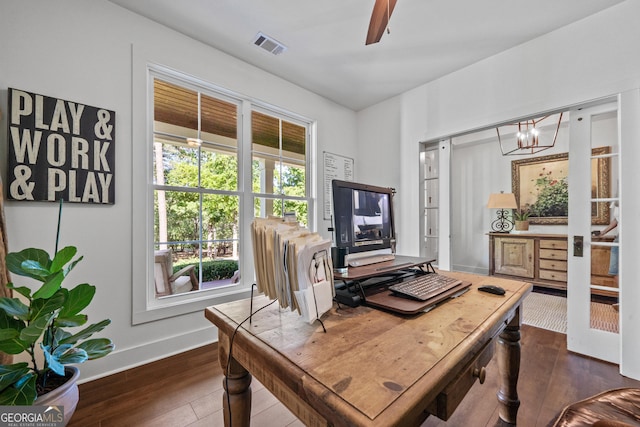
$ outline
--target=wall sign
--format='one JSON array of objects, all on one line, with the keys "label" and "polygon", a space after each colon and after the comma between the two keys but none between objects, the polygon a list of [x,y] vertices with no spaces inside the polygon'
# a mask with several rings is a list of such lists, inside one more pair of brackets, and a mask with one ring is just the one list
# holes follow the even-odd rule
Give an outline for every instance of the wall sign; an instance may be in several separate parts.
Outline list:
[{"label": "wall sign", "polygon": [[12,200],[45,201],[60,201],[96,204],[115,204],[115,112],[105,109],[9,88],[8,142],[9,146],[7,197]]},{"label": "wall sign", "polygon": [[347,181],[353,181],[354,177],[354,159],[324,151],[324,219],[328,220],[332,218],[332,180],[335,179]]}]

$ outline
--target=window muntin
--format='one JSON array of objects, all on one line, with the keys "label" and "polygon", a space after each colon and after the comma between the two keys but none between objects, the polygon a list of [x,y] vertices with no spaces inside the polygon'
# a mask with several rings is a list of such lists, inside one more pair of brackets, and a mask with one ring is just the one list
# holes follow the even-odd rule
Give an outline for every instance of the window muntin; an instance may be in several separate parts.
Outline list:
[{"label": "window muntin", "polygon": [[241,104],[219,99],[210,94],[184,87],[179,84],[154,78],[154,142],[153,146],[154,228],[154,250],[172,249],[173,273],[189,264],[195,265],[198,278],[198,287],[190,292],[237,284],[237,280],[231,280],[239,271],[240,254],[238,242],[240,238],[240,195],[238,191],[238,114]]},{"label": "window muntin", "polygon": [[[148,295],[147,307],[159,307],[201,300],[211,293],[222,297],[250,287],[253,275],[251,259],[243,263],[241,257],[252,257],[248,232],[254,212],[260,216],[281,215],[285,212],[294,212],[305,227],[311,222],[308,217],[313,210],[313,200],[310,196],[308,177],[311,122],[236,96],[198,81],[194,82],[183,76],[165,71],[151,74],[154,93],[150,104],[153,108],[153,137],[151,185],[153,198],[153,250],[171,248],[175,253],[174,271],[188,262],[195,264],[200,286],[197,291],[159,298],[153,291]],[[243,136],[242,111],[245,118],[260,126],[252,127],[250,133]],[[212,268],[213,261],[222,261],[225,265]],[[241,272],[248,280],[238,280]],[[252,142],[246,145],[243,156],[243,142]]]},{"label": "window muntin", "polygon": [[309,224],[308,218],[307,151],[308,127],[285,117],[279,117],[259,111],[253,110],[251,126],[252,132],[252,186],[254,194],[262,196],[254,198],[255,216],[281,215],[294,212],[298,220],[305,225]]}]

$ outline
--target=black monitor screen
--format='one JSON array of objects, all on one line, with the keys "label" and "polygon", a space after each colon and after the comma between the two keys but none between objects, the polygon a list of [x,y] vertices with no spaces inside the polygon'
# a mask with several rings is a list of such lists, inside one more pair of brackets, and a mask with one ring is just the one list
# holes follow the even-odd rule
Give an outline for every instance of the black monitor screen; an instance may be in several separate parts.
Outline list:
[{"label": "black monitor screen", "polygon": [[333,196],[333,207],[335,226],[336,247],[349,247],[349,253],[368,251],[391,248],[394,237],[392,196],[392,189],[345,181],[332,180]]}]

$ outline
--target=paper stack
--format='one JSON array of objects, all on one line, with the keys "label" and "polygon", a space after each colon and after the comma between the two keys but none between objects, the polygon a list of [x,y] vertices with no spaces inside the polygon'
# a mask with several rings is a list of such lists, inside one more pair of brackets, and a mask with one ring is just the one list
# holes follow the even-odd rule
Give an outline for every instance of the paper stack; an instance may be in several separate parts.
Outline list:
[{"label": "paper stack", "polygon": [[281,307],[297,310],[309,324],[330,309],[335,291],[333,282],[332,265],[330,254],[331,240],[322,238],[319,234],[311,232],[297,223],[283,221],[281,218],[273,217],[269,218],[255,218],[251,227],[255,269],[258,290],[270,298],[278,300]]}]

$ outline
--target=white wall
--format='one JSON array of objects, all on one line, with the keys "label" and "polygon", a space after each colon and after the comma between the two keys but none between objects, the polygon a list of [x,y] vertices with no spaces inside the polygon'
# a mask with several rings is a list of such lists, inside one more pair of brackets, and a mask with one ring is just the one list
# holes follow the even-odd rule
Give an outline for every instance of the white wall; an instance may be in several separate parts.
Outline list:
[{"label": "white wall", "polygon": [[387,159],[398,159],[398,152],[400,121],[400,105],[399,98],[395,97],[367,109],[358,115],[358,132],[357,159],[355,163],[355,169],[356,181],[378,186],[398,188],[400,181],[400,171],[393,163],[390,165]]},{"label": "white wall", "polygon": [[[421,88],[426,98],[414,100],[417,110],[426,112],[423,118],[415,118],[427,124],[422,140],[430,141],[479,129],[517,118],[576,105],[640,87],[640,57],[637,53],[637,42],[640,38],[640,27],[636,23],[636,17],[640,15],[640,1],[629,0],[612,8],[431,82]],[[636,209],[640,197],[631,190],[638,187],[638,175],[635,170],[640,161],[635,141],[629,140],[622,164],[621,196],[628,209]],[[626,307],[640,307],[639,293],[632,290],[635,278],[640,276],[640,264],[631,262],[625,268],[621,286],[630,288],[625,298]],[[638,340],[632,331],[640,330],[640,319],[629,310],[626,315],[621,336],[628,349],[637,351],[638,345],[630,346]],[[399,241],[413,242],[420,237],[409,227],[400,228]],[[458,237],[461,243],[481,233],[476,227],[486,227],[481,219],[478,223]],[[418,191],[419,181],[405,181],[399,190],[406,194]],[[640,377],[640,361],[631,362],[629,357],[626,372],[631,376]],[[625,228],[622,233],[634,233],[621,238],[628,242],[640,241],[636,226]],[[388,162],[395,162],[397,168],[418,168],[417,164],[406,163],[398,156]],[[452,188],[452,192],[475,192],[475,179],[473,186],[468,180],[463,188]],[[640,119],[626,124],[634,129],[626,134],[635,135]],[[406,216],[405,210],[414,208],[405,201],[398,209]],[[488,178],[489,171],[477,171],[479,179]],[[369,122],[359,119],[359,129],[369,126]],[[638,216],[638,211],[627,212],[628,217]],[[472,208],[482,210],[486,200],[480,200],[483,204]],[[418,144],[421,140],[415,139],[404,144]],[[368,114],[366,110],[359,113],[360,119]],[[410,106],[403,104],[403,110],[408,111]],[[393,104],[385,103],[385,107],[392,108]],[[488,167],[474,164],[473,168]],[[374,106],[379,116],[383,114]],[[403,172],[408,176],[416,173]],[[484,193],[490,188],[481,188]],[[502,179],[508,179],[507,172]]]},{"label": "white wall", "polygon": [[[140,77],[132,64],[132,52],[148,54],[151,60],[171,57],[183,59],[175,67],[203,80],[317,120],[318,156],[314,163],[318,170],[318,180],[314,187],[321,217],[323,198],[322,187],[321,152],[328,151],[355,158],[356,116],[354,112],[224,54],[133,14],[104,0],[64,0],[58,1],[32,0],[28,2],[1,2],[0,9],[0,109],[7,105],[7,88],[13,88],[114,110],[116,114],[116,203],[112,206],[65,205],[62,216],[61,245],[76,245],[84,258],[68,280],[93,283],[97,288],[97,297],[87,311],[91,321],[111,318],[113,323],[102,333],[115,341],[116,351],[106,358],[86,363],[82,367],[82,381],[159,358],[213,341],[217,338],[216,329],[205,320],[202,311],[158,321],[132,326],[132,289],[146,284],[131,281],[135,271],[144,267],[144,253],[133,253],[132,243],[138,230],[131,225],[134,213],[140,206],[140,201],[133,198],[132,185],[144,183],[146,179],[132,161],[133,148],[145,143],[131,136],[144,133],[146,117],[132,110],[132,85]],[[9,202],[5,204],[9,249],[14,252],[30,246],[41,247],[53,252],[58,205],[39,202]],[[2,159],[6,161],[6,109],[0,123],[0,143]],[[320,219],[317,227],[326,234],[326,227]],[[5,161],[1,172],[5,177]]]},{"label": "white wall", "polygon": [[415,142],[424,140],[427,128],[426,111],[426,92],[423,86],[377,104],[358,113],[358,140],[355,170],[356,181],[369,184],[395,188],[397,192],[394,198],[395,230],[398,236],[402,236],[397,239],[397,253],[410,256],[418,256],[420,251],[418,235],[420,216],[418,190],[412,187],[419,181],[420,146]]}]

